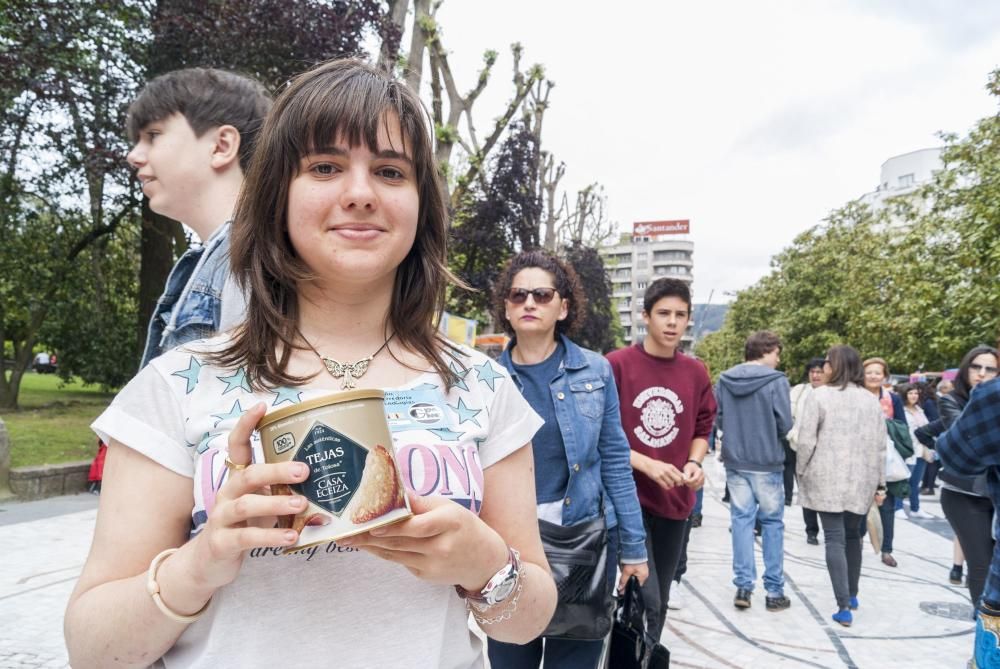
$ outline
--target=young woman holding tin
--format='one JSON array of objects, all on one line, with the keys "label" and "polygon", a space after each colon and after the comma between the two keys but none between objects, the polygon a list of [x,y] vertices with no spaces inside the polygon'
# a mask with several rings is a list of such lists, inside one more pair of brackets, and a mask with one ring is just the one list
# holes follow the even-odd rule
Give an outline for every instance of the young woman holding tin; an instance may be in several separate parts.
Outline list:
[{"label": "young woman holding tin", "polygon": [[[579,279],[571,266],[540,250],[515,255],[498,279],[494,293],[494,318],[513,339],[499,359],[533,409],[546,420],[532,442],[538,519],[565,528],[586,526],[603,515],[607,532],[608,609],[619,561],[621,565],[620,589],[634,573],[642,583],[647,576],[645,533],[630,462],[630,449],[621,425],[617,391],[609,362],[601,355],[576,345],[569,337],[585,316],[585,299]],[[579,669],[598,666],[603,641],[540,636],[527,644],[517,645],[491,639],[487,648],[493,669],[520,669],[535,667]]]},{"label": "young woman holding tin", "polygon": [[[180,666],[482,667],[482,645],[468,627],[469,612],[489,637],[520,644],[539,636],[553,613],[556,595],[537,531],[530,440],[541,423],[502,368],[480,354],[448,345],[433,328],[450,276],[446,268],[447,217],[434,161],[428,118],[414,92],[375,69],[355,61],[328,62],[296,78],[280,95],[262,131],[232,227],[232,268],[248,295],[246,323],[232,332],[164,354],[143,370],[118,396],[94,427],[110,444],[93,546],[66,613],[66,635],[72,666]],[[396,459],[414,517],[346,539],[282,555],[297,542],[296,530],[276,527],[274,518],[304,509],[301,495],[268,495],[270,486],[301,483],[308,469],[300,462],[264,463],[254,428],[265,412],[341,390],[351,380],[360,388],[404,389],[428,398],[447,425],[395,440]]]}]

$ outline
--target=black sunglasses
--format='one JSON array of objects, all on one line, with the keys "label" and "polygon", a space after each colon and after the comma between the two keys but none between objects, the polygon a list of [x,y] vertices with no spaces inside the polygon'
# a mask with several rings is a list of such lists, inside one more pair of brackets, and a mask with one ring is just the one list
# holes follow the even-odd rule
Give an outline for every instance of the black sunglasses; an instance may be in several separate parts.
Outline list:
[{"label": "black sunglasses", "polygon": [[529,295],[533,296],[535,304],[546,304],[551,302],[557,290],[554,288],[540,287],[531,289],[519,288],[513,288],[508,292],[507,300],[513,304],[521,304],[525,303]]}]

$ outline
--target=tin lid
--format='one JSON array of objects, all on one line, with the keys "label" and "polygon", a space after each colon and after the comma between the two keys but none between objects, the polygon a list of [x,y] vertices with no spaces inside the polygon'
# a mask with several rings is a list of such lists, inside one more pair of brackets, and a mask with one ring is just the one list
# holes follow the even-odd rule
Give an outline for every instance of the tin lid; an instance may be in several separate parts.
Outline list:
[{"label": "tin lid", "polygon": [[270,424],[285,418],[299,413],[334,404],[365,399],[384,399],[384,391],[377,389],[361,389],[335,393],[308,400],[292,406],[286,407],[265,415],[256,426],[258,430]]}]

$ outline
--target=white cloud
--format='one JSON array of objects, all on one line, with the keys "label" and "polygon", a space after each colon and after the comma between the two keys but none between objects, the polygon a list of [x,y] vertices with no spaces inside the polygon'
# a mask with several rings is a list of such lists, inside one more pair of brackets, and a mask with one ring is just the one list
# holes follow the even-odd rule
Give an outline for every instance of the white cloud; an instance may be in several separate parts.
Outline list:
[{"label": "white cloud", "polygon": [[569,167],[563,184],[576,188],[596,180],[606,186],[611,217],[627,227],[635,220],[690,218],[696,247],[695,288],[698,301],[748,286],[768,271],[768,260],[800,232],[819,222],[828,212],[876,186],[881,162],[894,155],[938,144],[937,131],[965,132],[977,119],[996,112],[996,103],[983,90],[989,72],[1000,64],[1000,3],[975,0],[960,3],[923,1],[853,2],[739,1],[691,3],[638,0],[623,3],[508,0],[500,4],[469,0],[447,0],[438,14],[459,80],[470,86],[485,48],[501,52],[490,86],[477,105],[477,125],[484,130],[510,95],[508,44],[521,41],[526,63],[541,62],[555,83],[542,141]]}]

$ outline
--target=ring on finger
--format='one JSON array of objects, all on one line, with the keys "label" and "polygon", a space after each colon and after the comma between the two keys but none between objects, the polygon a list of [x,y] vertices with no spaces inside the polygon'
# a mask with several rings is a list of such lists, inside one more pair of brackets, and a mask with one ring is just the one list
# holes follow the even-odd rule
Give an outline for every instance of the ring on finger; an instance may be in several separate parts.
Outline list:
[{"label": "ring on finger", "polygon": [[231,471],[238,471],[246,469],[250,464],[238,464],[233,462],[227,453],[225,460],[225,466]]}]

